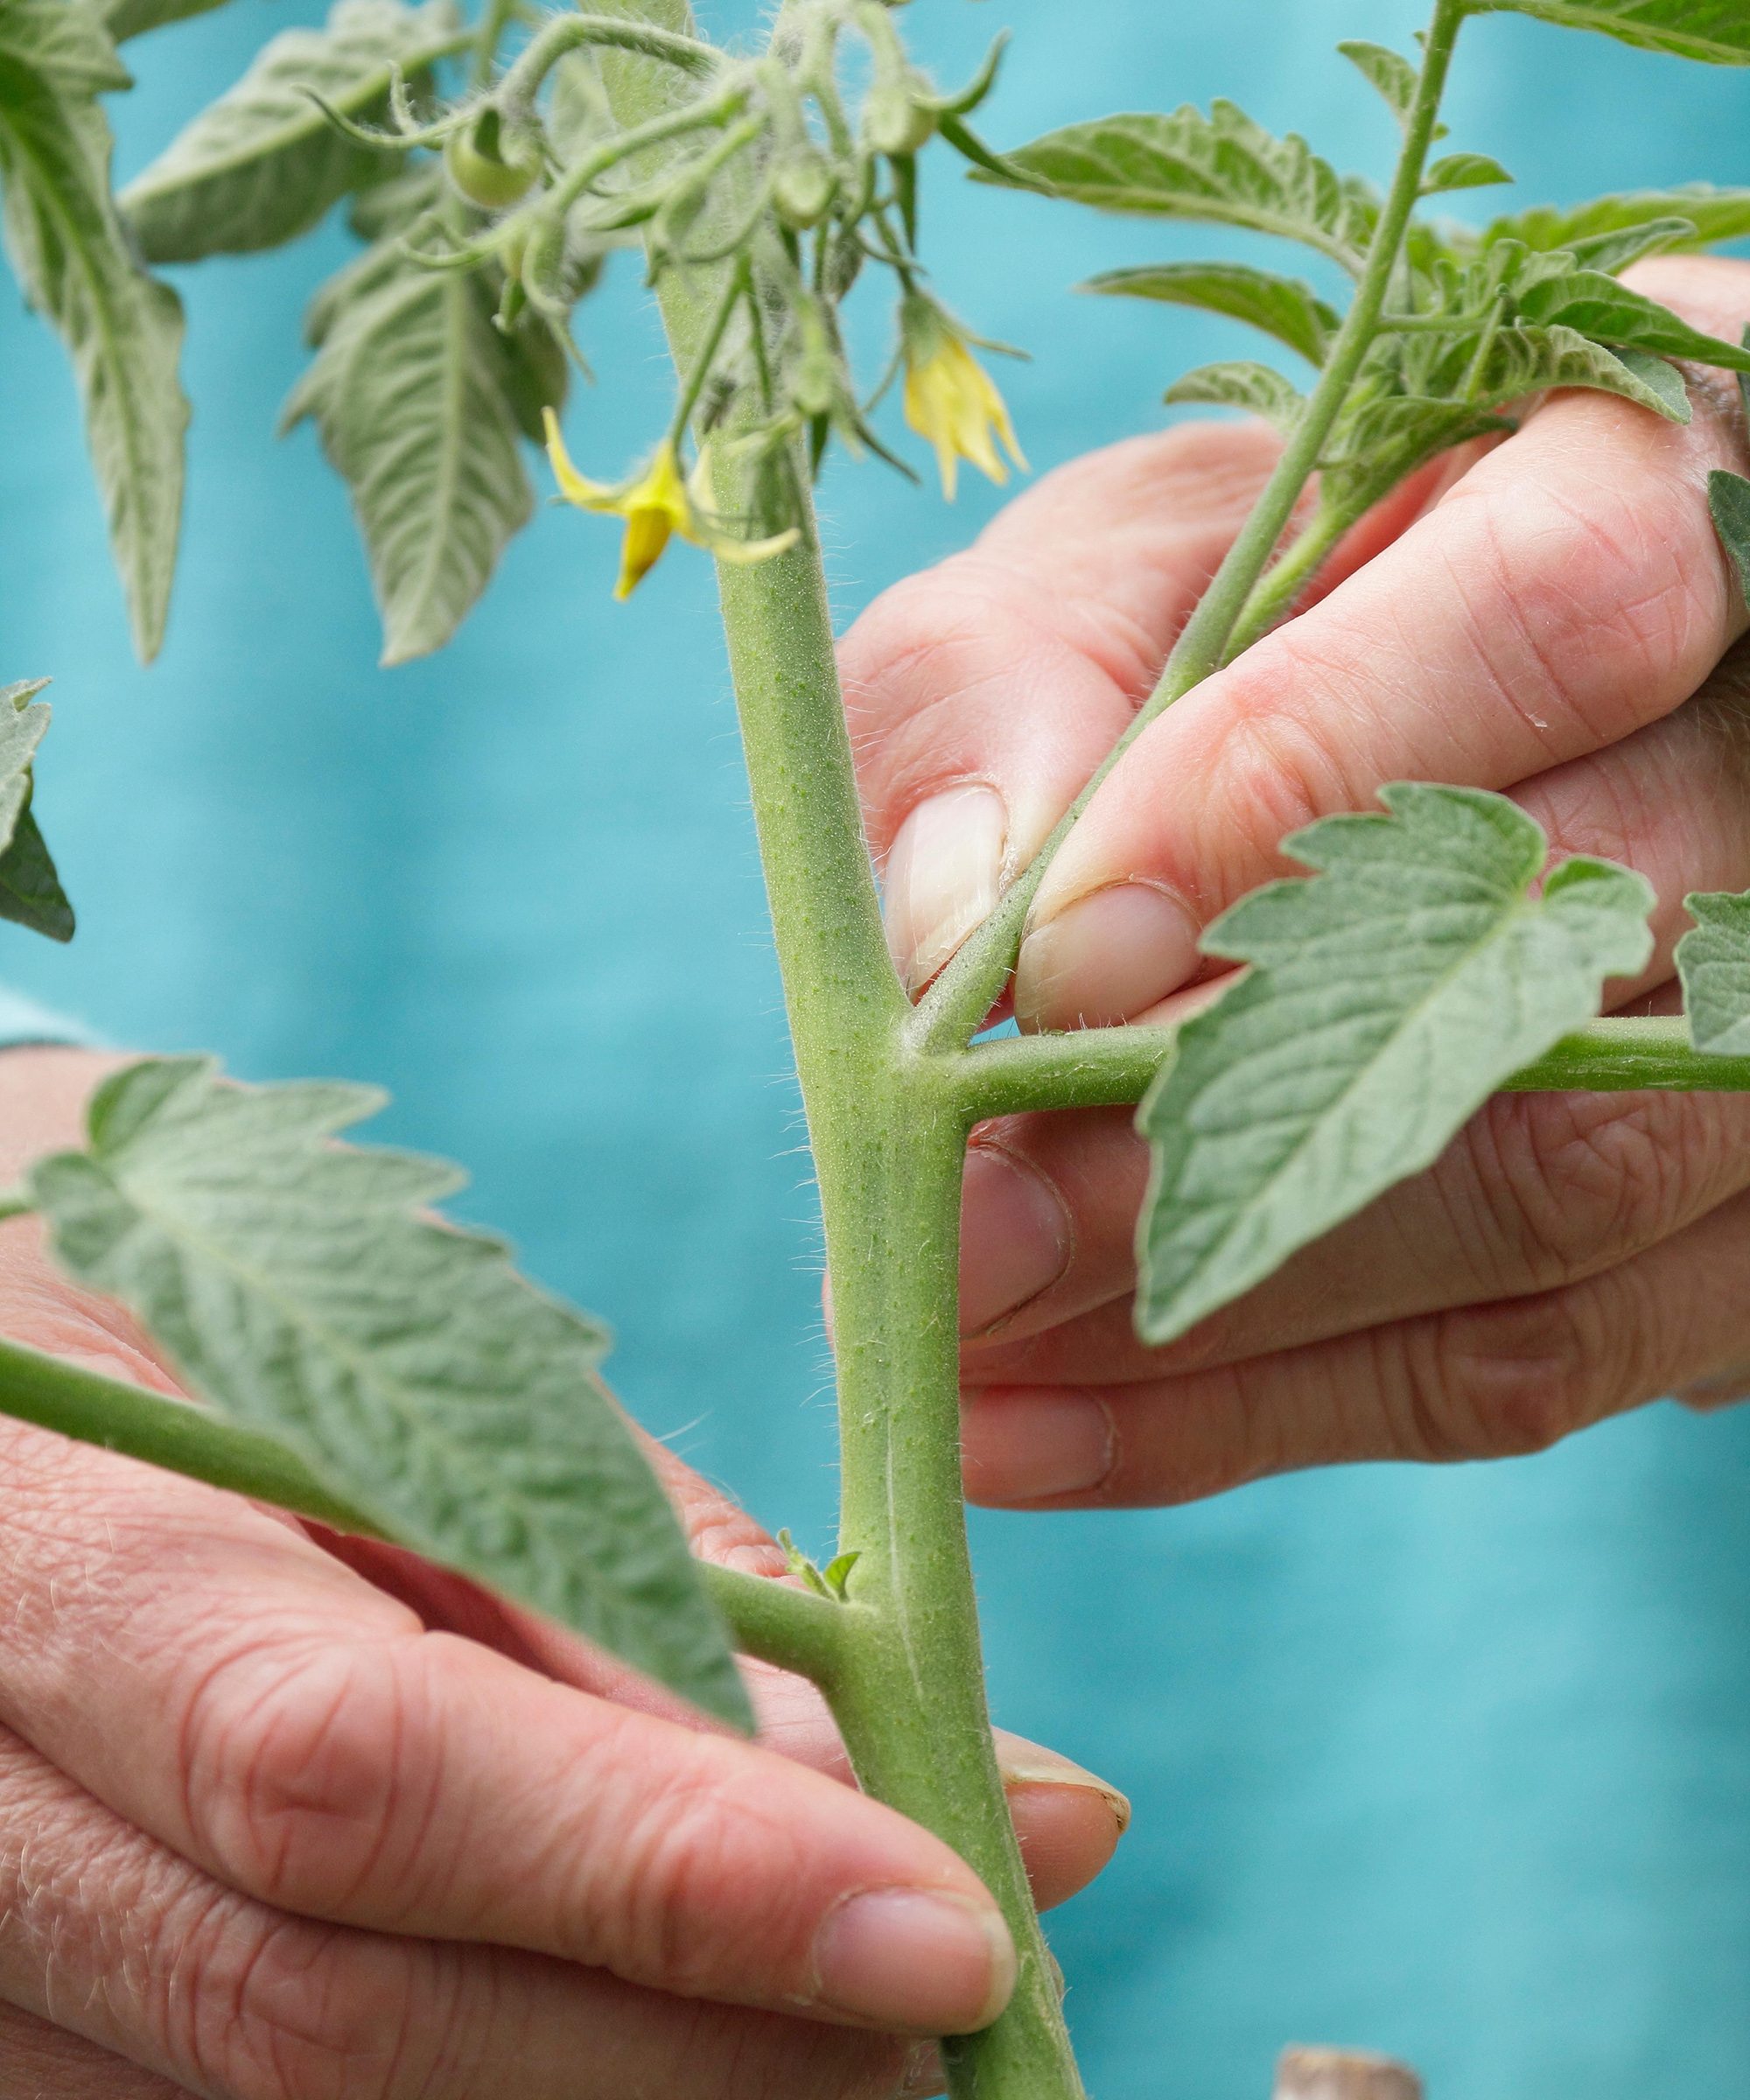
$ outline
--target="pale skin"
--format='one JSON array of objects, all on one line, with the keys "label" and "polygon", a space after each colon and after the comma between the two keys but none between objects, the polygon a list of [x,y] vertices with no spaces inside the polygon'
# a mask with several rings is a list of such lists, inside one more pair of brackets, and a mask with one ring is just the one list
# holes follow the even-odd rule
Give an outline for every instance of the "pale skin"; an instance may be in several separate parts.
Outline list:
[{"label": "pale skin", "polygon": [[[1369,807],[1382,782],[1419,777],[1508,792],[1564,851],[1601,854],[1642,871],[1660,892],[1656,956],[1640,980],[1609,988],[1617,1009],[1676,1012],[1671,960],[1685,890],[1750,886],[1750,662],[1727,654],[1747,621],[1704,503],[1710,467],[1746,468],[1742,410],[1722,374],[1695,373],[1687,429],[1596,393],[1549,396],[1512,437],[1449,456],[1356,528],[1313,604],[1153,723],[1103,785],[1034,902],[1013,993],[1022,1026],[1061,1028],[1172,1016],[1200,976],[1197,930],[1258,882],[1292,871],[1276,842],[1313,817]],[[965,1480],[974,1501],[1012,1507],[1081,1508],[1180,1502],[1294,1467],[1375,1459],[1449,1460],[1520,1453],[1665,1393],[1713,1405],[1750,1390],[1750,1097],[1643,1095],[1499,1096],[1431,1171],[1394,1192],[1167,1349],[1144,1349],[1130,1329],[1131,1235],[1146,1163],[1127,1110],[1013,1117],[976,1132],[968,1168],[962,1262]],[[907,981],[924,982],[1036,845],[1130,718],[1269,467],[1276,443],[1260,425],[1200,424],[1120,444],[1062,468],[1017,499],[966,552],[887,592],[851,630],[842,654],[872,842],[887,865],[890,936]],[[1730,340],[1750,316],[1750,266],[1720,259],[1662,258],[1637,266],[1629,281]]]},{"label": "pale skin", "polygon": [[[402,2100],[513,2088],[529,2100],[616,2100],[640,2088],[684,2100],[879,2100],[934,2089],[927,2046],[879,2032],[975,2026],[1004,1986],[983,1890],[936,1841],[848,1788],[822,1711],[794,1681],[761,1678],[765,1747],[703,1732],[596,1657],[414,1564],[347,1551],[234,1498],[14,1427],[0,1437],[0,1502],[9,1516],[0,1702],[0,2100]],[[1643,870],[1662,897],[1656,964],[1614,1001],[1664,1010],[1683,890],[1750,886],[1750,740],[1732,676],[1711,675],[1746,624],[1699,494],[1709,466],[1750,465],[1732,394],[1705,381],[1687,431],[1599,396],[1555,396],[1510,441],[1451,459],[1359,529],[1321,601],[1153,725],[1111,778],[1040,895],[1016,991],[1024,1022],[1060,1027],[1169,1012],[1198,972],[1194,928],[1282,865],[1279,835],[1409,774],[1509,790],[1567,850],[1603,852]],[[1729,1397],[1750,1342],[1740,1284],[1750,1245],[1750,1100],[1639,1096],[1502,1098],[1425,1174],[1167,1352],[1143,1351],[1129,1332],[1130,1237],[1143,1166],[1126,1112],[1012,1119],[976,1137],[965,1206],[966,1479],[980,1502],[1053,1508],[1186,1500],[1275,1470],[1374,1457],[1489,1456],[1525,1450],[1675,1387]],[[846,639],[847,695],[902,969],[920,978],[1048,828],[1127,720],[1269,466],[1266,435],[1227,424],[1133,440],[1046,478],[960,556],[886,594]],[[164,1387],[125,1322],[52,1278],[24,1220],[0,1228],[0,1329]],[[1041,1900],[1059,1900],[1099,1869],[1120,1828],[1110,1796],[1020,1745],[1016,1810]],[[18,1052],[0,1060],[2,1172],[71,1135],[97,1064],[77,1053]],[[849,1894],[899,1887],[952,1898],[939,1939],[864,1951],[826,2002],[820,1933]],[[1713,332],[1734,337],[1750,309],[1746,266],[1691,260],[1642,265],[1634,280]],[[670,1480],[704,1551],[770,1572],[775,1551],[748,1520],[669,1461]],[[920,807],[976,786],[997,801],[957,804],[928,853]]]},{"label": "pale skin", "polygon": [[[340,1540],[201,1485],[16,1424],[0,1423],[0,1610],[9,1631],[0,1656],[0,2100],[466,2100],[514,2090],[521,2100],[891,2100],[939,2090],[930,2034],[983,2025],[1007,1998],[1013,1963],[998,1910],[971,1872],[939,1840],[853,1789],[831,1725],[812,1687],[767,1669],[752,1671],[763,1729],[757,1746],[719,1732],[597,1653],[403,1553]],[[1000,1749],[1038,1897],[1060,1901],[1106,1864],[1129,1811],[1113,1790],[1039,1746],[1005,1737]],[[0,1226],[0,1330],[116,1375],[174,1390],[126,1318],[53,1274],[31,1220]],[[20,1049],[0,1056],[0,1172],[77,1137],[80,1102],[108,1065],[84,1052]],[[783,1558],[752,1521],[668,1454],[651,1446],[700,1552],[774,1576]]]}]

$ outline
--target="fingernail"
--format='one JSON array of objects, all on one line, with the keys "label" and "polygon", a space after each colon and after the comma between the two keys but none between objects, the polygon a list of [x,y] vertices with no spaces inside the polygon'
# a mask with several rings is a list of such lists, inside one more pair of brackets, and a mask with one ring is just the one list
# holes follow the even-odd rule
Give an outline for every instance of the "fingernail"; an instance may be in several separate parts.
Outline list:
[{"label": "fingernail", "polygon": [[916,807],[901,825],[887,857],[883,880],[888,948],[909,994],[920,990],[948,961],[969,934],[990,914],[999,899],[1008,816],[1002,797],[987,786],[968,784],[940,794]]},{"label": "fingernail", "polygon": [[1000,1730],[994,1732],[999,1767],[1005,1786],[1032,1784],[1082,1788],[1097,1793],[1110,1809],[1121,1836],[1127,1828],[1132,1814],[1130,1800],[1110,1782],[1053,1750]]},{"label": "fingernail", "polygon": [[976,1144],[968,1152],[962,1189],[961,1334],[978,1334],[1048,1288],[1068,1268],[1073,1248],[1073,1227],[1062,1201],[1049,1183],[1032,1167],[998,1147]]},{"label": "fingernail", "polygon": [[1184,982],[1197,964],[1199,930],[1184,907],[1167,893],[1144,883],[1124,883],[1101,890],[1078,900],[1029,933],[1019,950],[1013,1002],[1022,1028],[1060,1029],[1115,1024],[1143,1012]]},{"label": "fingernail", "polygon": [[892,2027],[939,2034],[972,2032],[989,2025],[1009,2000],[1017,1974],[1016,1955],[1006,1926],[995,1905],[914,1888],[891,1888],[853,1894],[840,1904],[823,1924],[816,1942],[816,2003]]},{"label": "fingernail", "polygon": [[1074,1390],[1029,1390],[1023,1389],[966,1395],[962,1406],[962,1478],[968,1499],[983,1506],[1000,1507],[1095,1489],[1110,1475],[1116,1454],[1116,1432],[1109,1410],[1096,1396]]}]

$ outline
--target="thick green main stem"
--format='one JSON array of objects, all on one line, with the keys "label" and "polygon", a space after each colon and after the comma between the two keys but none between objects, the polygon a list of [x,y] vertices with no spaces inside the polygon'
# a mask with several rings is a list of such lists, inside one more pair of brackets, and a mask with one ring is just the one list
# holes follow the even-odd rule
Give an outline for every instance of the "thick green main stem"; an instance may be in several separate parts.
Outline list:
[{"label": "thick green main stem", "polygon": [[836,676],[824,585],[811,533],[806,543],[756,570],[724,566],[719,584],[771,907],[821,1197],[834,1300],[844,1488],[840,1550],[858,1551],[847,1633],[825,1688],[864,1787],[938,1833],[975,1867],[1003,1907],[1021,1961],[1011,2006],[988,2031],[945,2043],[954,2092],[1004,2100],[1072,2100],[1082,2092],[1062,2023],[1054,1971],[1038,1926],[992,1747],[958,1471],[957,1226],[966,1116],[950,1086],[901,1048],[907,1007],[886,953]]},{"label": "thick green main stem", "polygon": [[[863,1787],[943,1838],[978,1873],[1004,1911],[1019,1962],[1012,2002],[990,2029],[942,2045],[956,2100],[1082,2100],[1054,1971],[1037,1920],[991,1740],[959,1469],[956,1242],[967,1116],[934,1063],[914,1057],[905,1040],[910,1010],[886,952],[837,678],[827,595],[812,519],[804,514],[799,545],[753,568],[718,564],[723,614],[777,951],[816,1173],[834,1298],[844,1497],[839,1548],[859,1554],[822,1684]],[[666,271],[659,297],[677,371],[693,372],[720,306],[725,270]],[[603,72],[620,122],[648,125],[673,104],[675,82],[647,62],[610,59]],[[760,514],[772,493],[752,471],[725,504],[766,534],[795,520]],[[682,0],[638,0],[639,18],[684,35],[691,27]],[[801,466],[788,478],[788,502],[808,512]]]}]

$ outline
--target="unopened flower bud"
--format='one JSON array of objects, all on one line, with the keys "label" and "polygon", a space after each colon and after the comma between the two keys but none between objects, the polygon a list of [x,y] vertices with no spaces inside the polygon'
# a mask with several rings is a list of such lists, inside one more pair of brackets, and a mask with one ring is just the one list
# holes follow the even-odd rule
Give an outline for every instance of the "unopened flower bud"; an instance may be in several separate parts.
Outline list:
[{"label": "unopened flower bud", "polygon": [[785,224],[799,231],[816,227],[830,207],[836,186],[835,175],[825,157],[811,146],[799,146],[785,156],[774,176],[774,203]]},{"label": "unopened flower bud", "polygon": [[837,393],[837,373],[836,361],[824,346],[805,350],[791,370],[788,390],[797,409],[808,418],[830,413]]},{"label": "unopened flower bud", "polygon": [[805,294],[797,303],[794,312],[801,346],[788,374],[788,391],[795,407],[809,418],[831,413],[844,392],[839,356],[825,317],[816,300]]},{"label": "unopened flower bud", "polygon": [[865,143],[872,150],[890,156],[914,153],[928,142],[935,129],[935,114],[916,92],[912,80],[892,77],[878,80],[869,92],[863,111],[863,133]]},{"label": "unopened flower bud", "polygon": [[830,240],[826,260],[824,285],[829,296],[836,299],[843,298],[850,290],[860,274],[865,257],[864,249],[854,228],[842,228],[836,237]]}]

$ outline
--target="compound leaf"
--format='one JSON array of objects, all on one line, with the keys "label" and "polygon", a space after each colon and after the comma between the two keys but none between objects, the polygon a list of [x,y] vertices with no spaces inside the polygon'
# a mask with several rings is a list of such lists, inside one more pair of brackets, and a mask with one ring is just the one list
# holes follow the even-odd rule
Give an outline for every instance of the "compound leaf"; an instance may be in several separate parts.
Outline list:
[{"label": "compound leaf", "polygon": [[1598,31],[1635,46],[1712,63],[1736,65],[1750,64],[1750,11],[1738,0],[1471,0],[1474,11],[1517,11],[1564,26]]},{"label": "compound leaf", "polygon": [[1725,469],[1711,470],[1708,480],[1708,506],[1721,543],[1733,564],[1746,602],[1750,602],[1750,481]]},{"label": "compound leaf", "polygon": [[51,722],[52,709],[34,696],[48,684],[47,679],[20,682],[0,690],[0,850],[9,845],[29,804],[34,754]]},{"label": "compound leaf", "polygon": [[1653,220],[1614,231],[1594,234],[1574,242],[1570,250],[1577,262],[1586,269],[1602,271],[1614,276],[1642,256],[1691,246],[1695,232],[1694,222],[1676,216]]},{"label": "compound leaf", "polygon": [[1750,893],[1692,892],[1684,897],[1684,907],[1698,922],[1676,944],[1674,958],[1682,986],[1692,1045],[1700,1053],[1728,1056],[1750,1054]]},{"label": "compound leaf", "polygon": [[1499,163],[1485,154],[1460,153],[1444,158],[1427,167],[1421,186],[1423,195],[1430,195],[1471,188],[1511,183],[1515,178]]},{"label": "compound leaf", "polygon": [[333,1135],[382,1105],[374,1089],[316,1082],[257,1088],[220,1082],[212,1060],[190,1058],[136,1063],[104,1082],[88,1110],[89,1151],[51,1155],[31,1169],[30,1186],[62,1263],[80,1282],[123,1300],[143,1319],[198,1397],[291,1448],[330,1490],[380,1521],[388,1535],[564,1622],[710,1710],[746,1726],[746,1704],[721,1631],[696,1578],[680,1527],[596,1371],[608,1342],[604,1331],[518,1277],[501,1242],[415,1214],[456,1188],[463,1177],[444,1162],[336,1143]]},{"label": "compound leaf", "polygon": [[1407,122],[1416,94],[1418,78],[1417,69],[1408,60],[1388,47],[1363,40],[1345,40],[1337,45],[1338,52],[1352,61],[1387,103],[1401,126]]},{"label": "compound leaf", "polygon": [[1435,336],[1410,340],[1415,353],[1433,349],[1435,360],[1418,374],[1424,392],[1398,392],[1392,382],[1403,374],[1376,368],[1345,404],[1321,456],[1321,499],[1348,518],[1357,517],[1429,458],[1470,438],[1513,427],[1499,411],[1524,397],[1558,387],[1584,387],[1615,394],[1676,423],[1690,421],[1690,402],[1681,375],[1659,356],[1627,347],[1611,348],[1563,327],[1511,326],[1497,329],[1485,344],[1473,332],[1443,348]]},{"label": "compound leaf", "polygon": [[[1750,188],[1722,188],[1700,183],[1664,190],[1606,195],[1572,208],[1541,206],[1493,221],[1480,236],[1485,247],[1502,239],[1518,240],[1533,250],[1580,250],[1582,244],[1599,238],[1660,226],[1670,234],[1657,245],[1670,248],[1698,248],[1750,233]],[[1595,269],[1620,268],[1587,256],[1580,257]],[[1689,229],[1680,235],[1673,230],[1679,222]]]},{"label": "compound leaf", "polygon": [[310,311],[308,332],[318,355],[287,401],[282,427],[312,417],[329,459],[349,485],[384,622],[384,664],[401,663],[442,646],[483,592],[508,542],[532,514],[534,496],[519,449],[521,432],[538,433],[540,405],[562,402],[566,374],[551,332],[538,316],[526,315],[519,331],[508,336],[494,326],[499,282],[489,273],[427,270],[411,260],[393,232],[320,290]]},{"label": "compound leaf", "polygon": [[50,724],[52,709],[34,697],[50,682],[45,678],[16,682],[0,690],[0,919],[10,920],[63,942],[72,938],[75,925],[72,906],[61,890],[52,858],[31,811],[34,754]]},{"label": "compound leaf", "polygon": [[1149,298],[1218,312],[1247,322],[1271,335],[1318,367],[1322,365],[1330,340],[1340,326],[1342,318],[1304,282],[1237,264],[1194,262],[1120,270],[1098,275],[1080,287],[1083,290]]},{"label": "compound leaf", "polygon": [[166,24],[210,11],[225,4],[225,0],[105,0],[99,11],[110,37],[118,43]]},{"label": "compound leaf", "polygon": [[175,294],[140,269],[109,194],[111,133],[95,96],[131,83],[96,15],[64,0],[8,0],[0,12],[0,186],[4,186],[5,242],[27,299],[59,332],[74,367],[115,558],[123,583],[136,649],[149,662],[161,645],[175,563],[184,475],[183,441],[189,410],[178,379],[183,313]]},{"label": "compound leaf", "polygon": [[[1360,270],[1377,214],[1376,194],[1360,178],[1340,177],[1296,134],[1277,139],[1228,101],[1216,100],[1207,116],[1188,103],[1172,114],[1122,114],[1054,131],[1004,156],[1028,178],[1062,196],[1114,212],[1241,226],[1309,244],[1353,272]],[[992,172],[974,171],[974,180],[998,181]]]},{"label": "compound leaf", "polygon": [[1287,380],[1271,368],[1249,360],[1197,367],[1170,386],[1163,398],[1170,405],[1197,403],[1234,407],[1264,417],[1285,434],[1293,428],[1305,405],[1305,398]]},{"label": "compound leaf", "polygon": [[61,886],[55,864],[32,811],[27,805],[18,819],[10,842],[0,854],[0,917],[64,943],[71,940],[77,928],[74,910]]},{"label": "compound leaf", "polygon": [[1358,517],[1428,459],[1471,438],[1510,427],[1484,405],[1466,401],[1362,390],[1352,396],[1333,430],[1321,458],[1321,500],[1349,518]]},{"label": "compound leaf", "polygon": [[1293,1252],[1402,1180],[1425,1168],[1491,1090],[1595,1012],[1605,978],[1638,971],[1650,951],[1650,888],[1639,875],[1594,859],[1568,859],[1532,894],[1547,848],[1537,824],[1503,798],[1478,790],[1398,782],[1380,791],[1390,814],[1328,817],[1284,841],[1285,850],[1320,872],[1312,879],[1274,882],[1242,900],[1205,934],[1206,951],[1254,965],[1214,1006],[1188,1023],[1138,1115],[1154,1163],[1138,1228],[1138,1330],[1151,1344],[1165,1342],[1268,1277]]},{"label": "compound leaf", "polygon": [[427,82],[434,61],[457,47],[461,19],[452,0],[430,0],[416,10],[397,0],[337,0],[324,30],[286,30],[269,41],[238,83],[185,128],[162,155],[122,192],[119,202],[149,260],[186,262],[216,253],[248,252],[279,245],[314,226],[338,200],[396,158],[348,139],[331,124],[311,92],[356,121],[372,122],[386,115],[393,70],[397,65],[416,90]]},{"label": "compound leaf", "polygon": [[1494,405],[1558,387],[1577,386],[1614,393],[1675,422],[1688,423],[1691,411],[1682,378],[1662,357],[1625,346],[1612,346],[1595,342],[1570,328],[1523,326],[1500,330],[1491,344],[1475,388],[1480,399]]},{"label": "compound leaf", "polygon": [[1536,326],[1569,328],[1596,341],[1627,346],[1665,357],[1684,357],[1735,371],[1750,371],[1750,350],[1697,331],[1664,306],[1622,284],[1601,270],[1582,269],[1542,278],[1517,291],[1517,316]]}]

